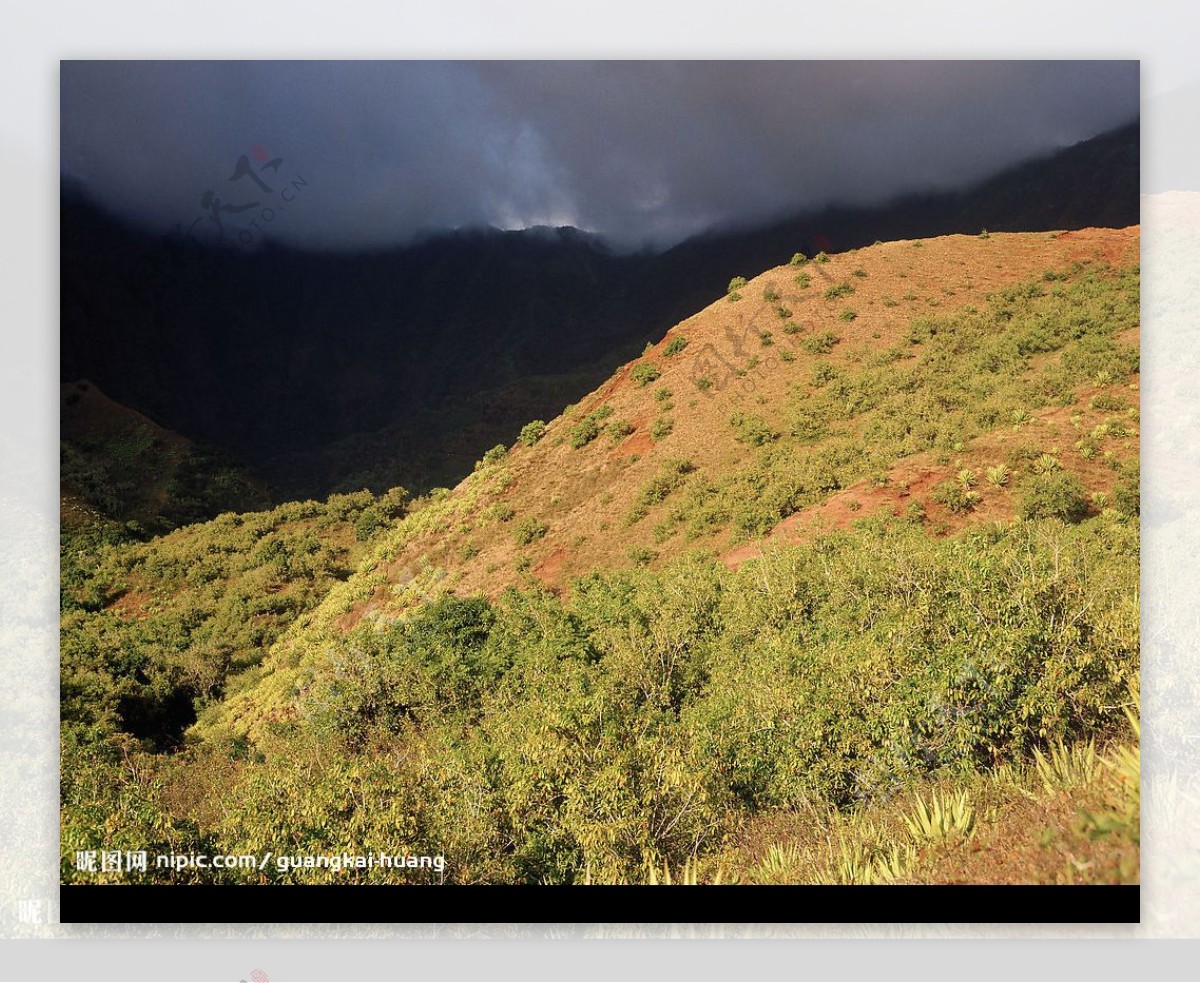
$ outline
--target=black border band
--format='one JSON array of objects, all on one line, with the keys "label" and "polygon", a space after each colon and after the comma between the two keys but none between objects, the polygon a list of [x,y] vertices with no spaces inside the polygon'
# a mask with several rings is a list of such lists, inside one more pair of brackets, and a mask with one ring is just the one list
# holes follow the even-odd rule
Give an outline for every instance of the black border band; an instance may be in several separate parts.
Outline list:
[{"label": "black border band", "polygon": [[65,885],[60,888],[60,920],[65,923],[346,923],[516,922],[525,923],[897,923],[1124,924],[1140,922],[1140,885],[1025,885],[677,886],[666,896],[660,886],[455,886],[451,887],[362,885],[171,886]]}]

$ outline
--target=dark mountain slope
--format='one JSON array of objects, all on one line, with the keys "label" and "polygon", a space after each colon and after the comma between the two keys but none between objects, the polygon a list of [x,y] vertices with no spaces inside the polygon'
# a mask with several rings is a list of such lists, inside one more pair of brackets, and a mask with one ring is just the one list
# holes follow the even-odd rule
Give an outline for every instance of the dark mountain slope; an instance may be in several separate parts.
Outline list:
[{"label": "dark mountain slope", "polygon": [[832,209],[759,229],[701,236],[659,255],[617,255],[595,238],[571,229],[453,233],[389,251],[328,255],[270,247],[236,257],[200,250],[176,234],[157,238],[123,227],[68,187],[62,203],[62,379],[93,379],[106,393],[173,430],[227,448],[286,495],[309,495],[366,485],[377,490],[400,484],[416,490],[457,481],[488,446],[511,439],[525,420],[549,417],[590,390],[665,328],[720,296],[732,275],[778,265],[796,251],[844,250],[872,242],[989,229],[1030,230],[1132,225],[1138,219],[1138,128],[1135,124],[1006,172],[969,192],[919,197],[872,209]]}]

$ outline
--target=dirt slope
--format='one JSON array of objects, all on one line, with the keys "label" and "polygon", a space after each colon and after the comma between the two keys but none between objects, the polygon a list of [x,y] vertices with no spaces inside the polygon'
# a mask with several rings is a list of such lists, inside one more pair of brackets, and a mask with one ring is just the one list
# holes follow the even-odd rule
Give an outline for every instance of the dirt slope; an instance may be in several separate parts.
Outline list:
[{"label": "dirt slope", "polygon": [[[698,471],[721,474],[753,458],[754,449],[731,440],[728,419],[737,409],[768,415],[795,383],[810,378],[817,360],[844,365],[866,346],[883,349],[899,341],[913,318],[983,304],[989,292],[1083,260],[1122,265],[1137,261],[1138,228],[1047,234],[994,234],[987,238],[959,236],[887,243],[831,257],[829,262],[771,269],[740,287],[741,300],[722,299],[673,328],[651,352],[626,366],[574,408],[550,423],[545,436],[534,448],[516,444],[503,462],[507,475],[480,492],[480,472],[458,485],[451,497],[478,497],[448,526],[434,525],[408,542],[389,562],[389,580],[431,564],[449,572],[456,592],[496,594],[523,579],[522,565],[551,587],[564,587],[574,575],[630,563],[629,550],[651,549],[660,560],[698,546],[730,553],[726,535],[699,542],[679,537],[655,544],[649,519],[631,526],[624,521],[641,490],[667,459],[687,459]],[[901,461],[887,489],[855,487],[836,493],[823,507],[790,517],[776,534],[788,536],[810,522],[836,525],[880,507],[892,507],[947,476],[932,454]],[[601,428],[626,420],[633,431],[615,443],[605,432],[582,448],[571,447],[570,433],[581,417],[611,406]],[[811,355],[804,341],[829,330],[841,338],[829,355]],[[521,547],[514,532],[524,518],[546,525],[545,535]],[[651,363],[662,376],[641,386],[631,375],[637,364]],[[983,442],[966,453],[958,467],[970,466],[994,448]],[[670,435],[656,441],[650,434],[655,420],[665,416],[674,423]],[[854,294],[827,300],[829,285],[852,283]],[[513,511],[510,521],[487,521],[486,514],[497,507]],[[1062,409],[1038,414],[1051,427],[1064,423]],[[1001,518],[1007,510],[1001,501],[975,518]],[[666,348],[677,336],[688,340],[685,349],[668,358]],[[671,410],[664,413],[655,392],[669,389]],[[734,560],[754,553],[754,544],[737,544]],[[1014,440],[1012,433],[997,433],[990,444]],[[802,289],[795,278],[808,273],[810,286]],[[801,328],[795,335],[782,330],[790,322]],[[763,299],[768,288],[779,295],[778,301]],[[841,319],[847,309],[857,314],[852,322]]]}]

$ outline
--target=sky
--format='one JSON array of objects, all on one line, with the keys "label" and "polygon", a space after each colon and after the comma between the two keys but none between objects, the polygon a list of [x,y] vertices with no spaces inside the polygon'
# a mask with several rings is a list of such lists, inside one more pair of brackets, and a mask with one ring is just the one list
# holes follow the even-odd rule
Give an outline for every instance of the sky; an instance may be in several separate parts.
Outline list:
[{"label": "sky", "polygon": [[1134,61],[735,62],[443,62],[63,61],[61,67],[61,171],[109,210],[152,230],[238,233],[246,243],[273,240],[305,248],[370,248],[402,243],[422,234],[463,227],[575,226],[604,236],[618,247],[666,246],[706,229],[751,224],[833,203],[878,204],[903,193],[967,187],[1019,161],[1058,149],[1138,118],[1140,65]]}]

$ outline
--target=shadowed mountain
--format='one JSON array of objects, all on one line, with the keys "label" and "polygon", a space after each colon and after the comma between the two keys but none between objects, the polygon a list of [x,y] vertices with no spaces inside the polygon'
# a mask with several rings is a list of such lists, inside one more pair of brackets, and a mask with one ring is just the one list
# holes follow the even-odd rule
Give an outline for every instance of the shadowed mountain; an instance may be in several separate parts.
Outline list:
[{"label": "shadowed mountain", "polygon": [[246,511],[266,506],[267,493],[220,450],[200,444],[161,427],[138,412],[115,402],[90,383],[83,380],[60,387],[61,510],[64,530],[72,533],[117,522],[123,535],[140,536],[159,533],[227,511]]},{"label": "shadowed mountain", "polygon": [[174,431],[227,448],[286,496],[402,485],[418,490],[457,481],[489,445],[511,441],[526,420],[551,417],[594,387],[670,325],[722,295],[731,276],[784,263],[794,251],[842,251],[877,241],[994,229],[1046,230],[1134,224],[1138,215],[1138,128],[1135,124],[1007,171],[970,191],[909,198],[881,208],[836,208],[762,228],[702,235],[660,254],[617,255],[597,238],[573,229],[455,232],[386,251],[324,254],[269,247],[242,255],[205,249],[177,234],[155,237],[126,228],[65,185],[62,204],[62,379],[93,379],[106,393]]}]

